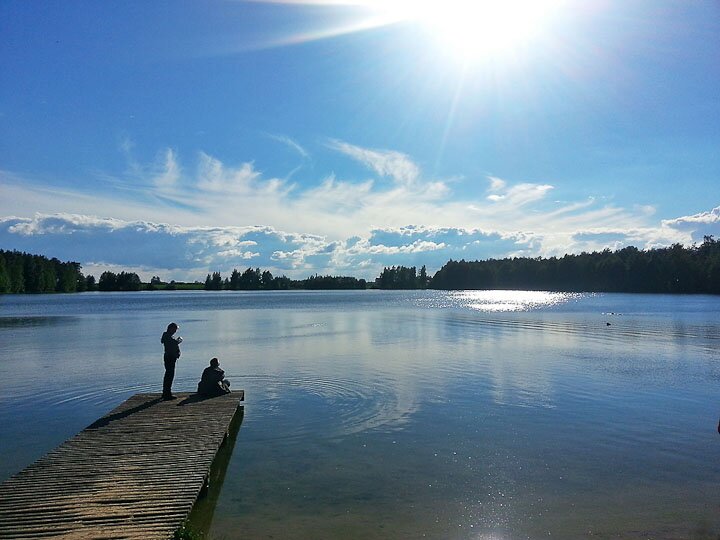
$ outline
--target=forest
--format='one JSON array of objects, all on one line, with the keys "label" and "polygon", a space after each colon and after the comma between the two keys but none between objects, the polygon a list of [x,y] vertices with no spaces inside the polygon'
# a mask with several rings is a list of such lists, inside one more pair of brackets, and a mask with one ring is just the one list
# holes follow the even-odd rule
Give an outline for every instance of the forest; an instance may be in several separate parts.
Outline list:
[{"label": "forest", "polygon": [[132,272],[121,272],[117,274],[108,271],[103,273],[97,283],[93,275],[83,275],[81,265],[76,262],[62,262],[55,258],[49,259],[44,256],[15,251],[0,250],[0,294],[7,293],[62,293],[96,291],[136,291],[145,288],[138,275]]},{"label": "forest", "polygon": [[43,256],[11,251],[0,250],[0,293],[27,293],[76,292],[96,289],[93,275],[86,278],[82,273],[80,264],[75,262],[62,262],[55,258],[49,259]]},{"label": "forest", "polygon": [[481,261],[449,261],[433,276],[429,288],[450,290],[467,289],[526,289],[574,292],[690,293],[720,294],[720,243],[711,236],[705,236],[702,244],[687,248],[678,243],[666,248],[645,250],[629,247],[614,251],[607,249],[601,252],[585,253],[546,258],[509,258],[497,260],[493,259]]}]

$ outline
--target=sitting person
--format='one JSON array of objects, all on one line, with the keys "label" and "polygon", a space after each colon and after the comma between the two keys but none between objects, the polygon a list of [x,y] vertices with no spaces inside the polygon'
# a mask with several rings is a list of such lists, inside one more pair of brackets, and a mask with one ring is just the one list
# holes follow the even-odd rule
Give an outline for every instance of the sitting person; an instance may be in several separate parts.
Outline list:
[{"label": "sitting person", "polygon": [[224,371],[219,366],[219,362],[217,358],[212,358],[209,367],[205,368],[202,374],[201,380],[198,385],[198,394],[207,397],[212,397],[219,396],[230,393],[230,383],[224,377]]}]

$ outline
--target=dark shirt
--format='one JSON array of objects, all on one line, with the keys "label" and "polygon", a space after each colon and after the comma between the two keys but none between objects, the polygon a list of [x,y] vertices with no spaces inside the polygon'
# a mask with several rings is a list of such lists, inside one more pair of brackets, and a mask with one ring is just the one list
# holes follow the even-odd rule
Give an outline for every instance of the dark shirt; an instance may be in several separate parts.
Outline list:
[{"label": "dark shirt", "polygon": [[227,393],[227,389],[219,384],[224,380],[224,370],[218,367],[209,366],[205,368],[202,374],[201,380],[198,385],[198,393],[208,395]]},{"label": "dark shirt", "polygon": [[172,334],[166,331],[162,335],[161,342],[164,346],[164,352],[165,356],[172,359],[176,359],[180,357],[180,351],[178,339]]},{"label": "dark shirt", "polygon": [[201,383],[205,383],[211,385],[218,383],[224,379],[224,370],[218,367],[210,366],[204,369],[201,379]]}]

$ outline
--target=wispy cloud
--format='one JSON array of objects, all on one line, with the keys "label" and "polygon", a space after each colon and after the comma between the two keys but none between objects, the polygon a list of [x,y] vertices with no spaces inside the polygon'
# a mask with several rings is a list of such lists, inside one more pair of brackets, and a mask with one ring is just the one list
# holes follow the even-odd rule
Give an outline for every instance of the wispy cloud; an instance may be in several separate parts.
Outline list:
[{"label": "wispy cloud", "polygon": [[420,169],[407,155],[396,151],[388,150],[377,150],[364,148],[340,141],[331,141],[329,144],[330,147],[343,153],[362,163],[384,177],[389,177],[399,184],[407,186],[414,184],[420,178]]},{"label": "wispy cloud", "polygon": [[487,199],[495,203],[503,201],[514,206],[520,206],[543,199],[549,191],[553,189],[553,186],[546,184],[538,185],[540,184],[523,183],[511,186],[510,188],[506,188],[507,182],[496,178],[490,177],[491,181],[491,185],[490,189],[493,193],[487,196]]},{"label": "wispy cloud", "polygon": [[298,154],[304,159],[309,159],[310,155],[308,151],[296,141],[290,137],[279,135],[273,135],[268,135],[271,139],[281,143],[287,146],[293,150]]},{"label": "wispy cloud", "polygon": [[201,151],[198,166],[198,180],[196,187],[203,191],[225,195],[248,195],[259,189],[258,181],[261,177],[260,173],[255,171],[252,163],[244,163],[235,168],[228,168],[219,160]]},{"label": "wispy cloud", "polygon": [[488,190],[494,193],[504,190],[507,183],[506,181],[496,177],[492,176],[488,176],[487,179],[490,183]]},{"label": "wispy cloud", "polygon": [[176,187],[180,178],[182,172],[176,158],[175,153],[172,149],[166,149],[161,169],[152,180],[155,187],[164,192],[172,189]]}]

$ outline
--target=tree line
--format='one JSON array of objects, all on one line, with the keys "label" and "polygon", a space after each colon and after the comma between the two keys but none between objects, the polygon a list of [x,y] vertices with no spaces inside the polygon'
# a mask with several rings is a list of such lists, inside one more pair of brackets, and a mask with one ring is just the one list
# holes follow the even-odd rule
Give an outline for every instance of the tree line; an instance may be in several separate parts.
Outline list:
[{"label": "tree line", "polygon": [[438,289],[442,290],[481,289],[522,289],[579,292],[694,293],[720,294],[720,242],[706,235],[702,244],[687,247],[677,244],[664,248],[641,250],[635,247],[546,258],[519,257],[470,261],[449,261],[430,278],[425,268],[399,266],[385,267],[377,279],[370,283],[350,276],[321,276],[316,274],[301,280],[273,276],[270,271],[257,268],[248,268],[242,272],[235,269],[224,279],[219,271],[208,274],[204,283],[163,282],[155,275],[148,284],[142,282],[137,274],[132,272],[103,272],[97,284],[93,275],[83,276],[80,264],[21,252],[0,250],[0,293],[34,293],[99,291],[122,291],[192,289],[219,290],[362,289],[370,287],[384,289]]},{"label": "tree line", "polygon": [[633,246],[622,249],[546,258],[510,258],[468,262],[464,261],[449,261],[433,277],[428,287],[445,290],[474,289],[527,289],[575,292],[689,293],[720,294],[720,243],[711,236],[705,236],[702,244],[686,248],[680,244],[642,251]]},{"label": "tree line", "polygon": [[223,279],[220,272],[208,273],[204,283],[204,290],[279,290],[302,289],[316,290],[321,289],[364,289],[368,286],[365,280],[346,276],[324,276],[314,275],[302,280],[293,280],[285,276],[274,277],[269,270],[262,271],[258,268],[248,268],[241,273],[235,268],[229,277]]},{"label": "tree line", "polygon": [[415,267],[396,266],[384,268],[382,272],[376,281],[377,287],[381,289],[424,289],[428,287],[430,280],[427,275],[426,268],[424,264],[418,273]]},{"label": "tree line", "polygon": [[117,274],[113,272],[107,271],[102,273],[98,282],[98,290],[103,291],[139,291],[143,289],[143,284],[139,276],[133,272],[126,272],[122,271]]},{"label": "tree line", "polygon": [[81,271],[81,264],[74,262],[62,262],[55,258],[49,259],[43,256],[29,254],[22,252],[0,250],[0,293],[41,293],[64,292],[79,292],[95,288],[95,281],[93,276],[84,276]]},{"label": "tree line", "polygon": [[29,254],[24,252],[0,250],[0,294],[9,293],[64,293],[94,291],[135,291],[144,289],[144,285],[136,273],[122,271],[117,274],[113,272],[104,272],[97,283],[93,275],[84,275],[80,264],[72,261],[62,262],[56,258],[50,259],[41,255]]}]

